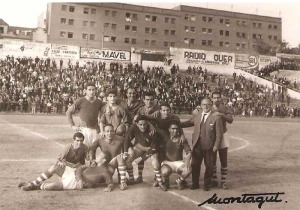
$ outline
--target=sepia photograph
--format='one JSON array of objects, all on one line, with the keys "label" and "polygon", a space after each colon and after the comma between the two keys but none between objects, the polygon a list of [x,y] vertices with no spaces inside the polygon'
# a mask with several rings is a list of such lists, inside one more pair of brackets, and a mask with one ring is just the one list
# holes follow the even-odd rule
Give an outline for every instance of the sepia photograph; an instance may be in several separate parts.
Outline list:
[{"label": "sepia photograph", "polygon": [[232,1],[227,0],[213,1],[97,1],[5,0],[0,2],[0,163],[2,169],[0,183],[0,209],[7,210],[73,209],[84,210],[260,210],[300,210],[300,154],[300,26],[300,3],[293,1]]}]

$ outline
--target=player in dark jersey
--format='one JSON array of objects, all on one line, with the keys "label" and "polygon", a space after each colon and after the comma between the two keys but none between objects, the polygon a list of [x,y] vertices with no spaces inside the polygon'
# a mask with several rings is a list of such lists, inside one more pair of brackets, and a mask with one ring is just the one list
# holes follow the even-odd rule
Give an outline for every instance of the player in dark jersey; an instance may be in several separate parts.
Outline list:
[{"label": "player in dark jersey", "polygon": [[124,154],[126,158],[128,149],[131,144],[132,140],[135,139],[135,142],[133,146],[133,153],[128,155],[128,157],[126,160],[126,166],[127,172],[129,176],[129,183],[134,183],[133,169],[132,162],[137,158],[146,155],[147,157],[151,157],[153,167],[157,183],[159,187],[163,190],[167,190],[165,186],[163,185],[160,170],[160,164],[158,160],[157,151],[157,134],[150,135],[150,129],[147,117],[143,115],[139,115],[136,120],[136,124],[132,125],[125,138],[124,149]]},{"label": "player in dark jersey", "polygon": [[101,151],[97,160],[98,163],[103,163],[103,162],[108,165],[107,166],[112,176],[117,168],[120,174],[120,188],[121,190],[125,190],[127,186],[126,183],[126,168],[125,164],[124,159],[121,153],[123,148],[124,142],[124,138],[115,134],[114,127],[110,124],[106,124],[104,128],[104,137],[99,138],[99,139],[92,144],[90,148],[90,152],[89,152],[91,160],[96,160],[96,150],[98,147],[102,150]]},{"label": "player in dark jersey", "polygon": [[[89,82],[86,86],[86,96],[79,99],[75,101],[75,103],[69,107],[66,113],[68,120],[68,121],[70,125],[74,131],[78,131],[83,133],[85,137],[85,139],[84,143],[88,146],[90,146],[97,138],[97,133],[99,132],[98,121],[98,116],[102,107],[104,106],[104,102],[103,102],[99,99],[97,99],[95,94],[96,92],[95,84]],[[78,125],[75,125],[75,123],[73,119],[73,114],[77,113],[75,112],[79,112],[79,118],[80,120]]]},{"label": "player in dark jersey", "polygon": [[[79,166],[85,164],[85,160],[87,156],[88,152],[88,147],[83,143],[84,139],[84,135],[78,132],[73,135],[73,143],[66,145],[63,151],[59,156],[57,162],[44,172],[35,180],[30,183],[20,183],[19,186],[22,189],[26,191],[41,188],[49,190],[57,190],[68,189],[73,187],[77,184],[75,182],[69,179],[70,174],[74,173],[75,169]],[[41,183],[44,181],[51,178],[55,174],[63,178],[59,181],[54,183]]]},{"label": "player in dark jersey", "polygon": [[[164,177],[166,187],[169,188],[169,176],[173,173],[179,174],[179,178],[176,181],[179,189],[183,189],[186,184],[185,179],[192,173],[191,166],[191,149],[186,139],[182,140],[183,134],[180,128],[180,122],[176,121],[171,121],[169,124],[168,134],[164,140],[164,145],[165,143],[164,149],[163,160],[161,169],[162,177]],[[183,160],[183,150],[185,153],[185,157]]]}]

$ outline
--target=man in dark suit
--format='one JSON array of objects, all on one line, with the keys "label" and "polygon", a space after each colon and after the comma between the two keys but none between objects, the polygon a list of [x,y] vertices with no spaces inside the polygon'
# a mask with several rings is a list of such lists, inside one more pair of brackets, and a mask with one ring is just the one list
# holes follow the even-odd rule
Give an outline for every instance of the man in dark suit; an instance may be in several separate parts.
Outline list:
[{"label": "man in dark suit", "polygon": [[203,190],[208,191],[211,183],[212,178],[213,156],[213,152],[217,151],[222,139],[223,135],[223,127],[222,118],[219,116],[213,115],[211,110],[212,108],[212,104],[211,100],[206,98],[201,101],[201,109],[198,113],[193,115],[190,119],[186,121],[181,123],[182,128],[194,126],[194,130],[192,136],[190,144],[192,149],[192,164],[191,162],[192,170],[192,184],[191,189],[199,189],[199,181],[201,164],[204,158],[205,167],[204,184]]}]

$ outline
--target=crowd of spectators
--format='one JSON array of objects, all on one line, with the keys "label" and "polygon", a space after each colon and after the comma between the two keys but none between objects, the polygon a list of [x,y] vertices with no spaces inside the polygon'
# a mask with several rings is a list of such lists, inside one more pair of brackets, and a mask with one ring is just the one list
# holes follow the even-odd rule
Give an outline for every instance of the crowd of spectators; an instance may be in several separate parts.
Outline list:
[{"label": "crowd of spectators", "polygon": [[64,114],[68,107],[78,98],[85,95],[84,90],[87,82],[94,82],[98,90],[97,96],[105,101],[105,90],[110,87],[117,88],[118,92],[120,98],[125,98],[125,92],[128,87],[134,87],[137,91],[139,99],[141,98],[144,92],[149,90],[155,92],[155,99],[158,104],[163,101],[169,102],[172,107],[173,112],[177,114],[186,113],[191,113],[199,105],[201,100],[217,90],[223,94],[224,98],[224,102],[234,109],[235,115],[248,116],[272,116],[283,117],[290,116],[299,117],[300,113],[300,107],[289,107],[290,99],[284,87],[277,90],[261,86],[252,81],[247,79],[241,75],[233,75],[233,77],[224,76],[216,74],[209,74],[206,69],[203,70],[201,66],[195,67],[191,67],[184,71],[179,72],[179,66],[172,66],[170,74],[166,73],[163,66],[151,67],[144,69],[138,64],[114,62],[107,64],[104,62],[87,61],[84,65],[80,65],[77,60],[74,65],[70,60],[65,66],[62,60],[56,61],[48,59],[33,58],[15,58],[7,55],[6,59],[0,60],[0,110],[5,112],[18,111],[28,113],[49,113]]}]

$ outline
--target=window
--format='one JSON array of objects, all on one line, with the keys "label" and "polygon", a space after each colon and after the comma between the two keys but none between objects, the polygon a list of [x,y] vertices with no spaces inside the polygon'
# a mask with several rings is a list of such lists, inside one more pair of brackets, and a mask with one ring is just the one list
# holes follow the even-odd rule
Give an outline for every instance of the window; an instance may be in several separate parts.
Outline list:
[{"label": "window", "polygon": [[257,46],[258,45],[252,45],[252,47],[254,50]]},{"label": "window", "polygon": [[230,26],[230,21],[231,20],[227,19],[225,21],[226,26]]},{"label": "window", "polygon": [[137,26],[132,26],[132,30],[133,32],[137,32]]},{"label": "window", "polygon": [[167,47],[168,47],[168,42],[164,42],[164,46]]},{"label": "window", "polygon": [[224,19],[222,18],[221,17],[219,21],[222,25],[224,23]]},{"label": "window", "polygon": [[269,24],[268,27],[268,29],[272,29],[272,24]]},{"label": "window", "polygon": [[190,42],[191,44],[195,44],[195,39],[191,39]]},{"label": "window", "polygon": [[175,24],[176,19],[175,18],[171,18],[171,24]]},{"label": "window", "polygon": [[255,39],[257,38],[256,34],[253,34],[252,38]]},{"label": "window", "polygon": [[207,17],[205,16],[203,16],[202,19],[203,22],[206,22],[207,21]]},{"label": "window", "polygon": [[165,18],[165,23],[169,23],[170,18],[166,17]]},{"label": "window", "polygon": [[191,19],[190,17],[191,21],[196,21],[196,16],[195,15],[191,15]]},{"label": "window", "polygon": [[236,47],[239,48],[240,47],[240,43],[236,43]]},{"label": "window", "polygon": [[74,19],[69,19],[68,22],[69,25],[74,25]]},{"label": "window", "polygon": [[73,33],[72,32],[68,32],[68,38],[73,38]]},{"label": "window", "polygon": [[185,32],[189,32],[189,26],[185,26]]},{"label": "window", "polygon": [[184,42],[185,44],[189,44],[189,39],[188,38],[184,38]]},{"label": "window", "polygon": [[269,35],[268,38],[270,40],[272,40],[272,35]]},{"label": "window", "polygon": [[75,11],[75,7],[74,6],[70,6],[69,8],[69,12],[74,12]]},{"label": "window", "polygon": [[66,32],[62,31],[60,31],[60,37],[66,37]]},{"label": "window", "polygon": [[212,29],[208,29],[208,33],[211,34],[213,33],[213,30]]},{"label": "window", "polygon": [[67,20],[66,22],[66,18],[61,18],[61,24],[66,24]]},{"label": "window", "polygon": [[229,36],[229,31],[225,31],[225,36]]},{"label": "window", "polygon": [[150,33],[150,28],[145,28],[145,33]]},{"label": "window", "polygon": [[194,33],[195,33],[195,27],[191,27],[191,32]]},{"label": "window", "polygon": [[136,44],[137,43],[136,39],[132,39],[132,44]]},{"label": "window", "polygon": [[88,26],[88,21],[83,21],[83,26],[86,26],[84,27]]},{"label": "window", "polygon": [[146,15],[145,18],[146,21],[150,21],[151,19],[150,15]]},{"label": "window", "polygon": [[96,14],[96,9],[94,8],[91,9],[91,14]]},{"label": "window", "polygon": [[95,40],[95,34],[90,34],[90,40]]},{"label": "window", "polygon": [[225,46],[228,47],[230,46],[230,43],[229,42],[225,42]]},{"label": "window", "polygon": [[93,27],[91,28],[95,27],[95,21],[91,21],[90,23],[90,27]]},{"label": "window", "polygon": [[184,17],[185,20],[189,20],[189,15],[185,15],[185,19]]},{"label": "window", "polygon": [[3,34],[4,32],[4,27],[0,27],[0,34]]},{"label": "window", "polygon": [[105,10],[105,16],[109,16],[110,12],[110,10]]},{"label": "window", "polygon": [[240,32],[236,32],[236,36],[240,38],[241,37],[241,33]]},{"label": "window", "polygon": [[258,23],[258,28],[262,28],[262,23]]},{"label": "window", "polygon": [[164,35],[169,35],[169,30],[164,30]]},{"label": "window", "polygon": [[279,37],[275,36],[272,38],[276,41],[278,38]]},{"label": "window", "polygon": [[208,21],[209,23],[213,21],[213,18],[212,17],[208,17]]},{"label": "window", "polygon": [[207,43],[207,41],[206,40],[202,40],[202,45],[206,45]]},{"label": "window", "polygon": [[137,14],[133,14],[132,16],[134,20],[138,20],[138,18]]},{"label": "window", "polygon": [[82,33],[82,38],[84,39],[88,39],[88,34],[84,33],[83,35]]},{"label": "window", "polygon": [[273,29],[277,29],[277,25],[275,25],[274,24]]},{"label": "window", "polygon": [[112,11],[112,17],[116,17],[117,15],[117,11]]},{"label": "window", "polygon": [[111,42],[116,42],[116,37],[112,36],[111,38]]},{"label": "window", "polygon": [[175,42],[171,42],[170,45],[172,47],[176,46],[175,45]]},{"label": "window", "polygon": [[152,34],[156,34],[157,32],[156,28],[152,28]]},{"label": "window", "polygon": [[150,41],[149,40],[145,40],[144,44],[145,42],[145,45],[149,45],[150,43]]},{"label": "window", "polygon": [[246,48],[246,44],[244,43],[243,42],[241,46],[243,50],[244,49]]},{"label": "window", "polygon": [[175,30],[171,30],[171,35],[175,35]]},{"label": "window", "polygon": [[111,27],[111,29],[115,30],[117,26],[117,24],[112,24]]},{"label": "window", "polygon": [[223,36],[224,35],[224,31],[222,30],[220,30],[220,35]]},{"label": "window", "polygon": [[61,10],[63,11],[67,11],[67,5],[62,5]]},{"label": "window", "polygon": [[125,16],[126,16],[125,20],[128,22],[131,22],[131,14],[130,13],[126,13]]},{"label": "window", "polygon": [[104,26],[105,29],[108,29],[110,27],[110,23],[105,23]]},{"label": "window", "polygon": [[242,33],[242,38],[246,38],[246,33]]},{"label": "window", "polygon": [[89,8],[84,8],[83,14],[84,13],[85,14],[89,14]]},{"label": "window", "polygon": [[152,16],[152,22],[156,22],[157,20],[157,16]]},{"label": "window", "polygon": [[247,26],[247,22],[246,21],[242,21],[242,26]]},{"label": "window", "polygon": [[104,42],[109,42],[109,36],[104,36],[103,39]]},{"label": "window", "polygon": [[257,25],[254,21],[254,23],[252,23],[252,25],[255,29],[257,26]]},{"label": "window", "polygon": [[241,21],[239,20],[237,20],[236,23],[239,27],[241,25]]},{"label": "window", "polygon": [[212,46],[212,40],[208,40],[208,46]]},{"label": "window", "polygon": [[207,33],[207,28],[202,28],[202,33]]},{"label": "window", "polygon": [[223,42],[219,42],[219,46],[222,47],[224,46],[224,43]]},{"label": "window", "polygon": [[151,40],[151,46],[155,46],[156,44],[156,40]]}]

